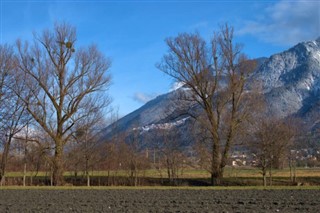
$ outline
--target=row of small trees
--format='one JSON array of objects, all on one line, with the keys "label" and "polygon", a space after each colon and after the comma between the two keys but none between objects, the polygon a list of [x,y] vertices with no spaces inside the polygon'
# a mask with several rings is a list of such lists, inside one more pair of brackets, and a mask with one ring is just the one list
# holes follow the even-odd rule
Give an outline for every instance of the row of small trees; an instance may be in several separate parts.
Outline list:
[{"label": "row of small trees", "polygon": [[[141,177],[144,177],[146,171],[151,169],[157,173],[164,180],[168,178],[170,184],[176,184],[177,179],[183,170],[184,166],[190,165],[186,162],[187,158],[182,147],[174,147],[171,142],[160,146],[149,140],[150,148],[146,148],[141,145],[138,135],[124,134],[123,135],[115,137],[106,143],[101,143],[97,140],[91,138],[87,141],[83,140],[78,142],[70,143],[65,147],[63,162],[65,171],[69,172],[68,177],[72,179],[68,181],[74,184],[83,184],[86,179],[86,185],[90,186],[92,182],[97,180],[96,176],[92,181],[93,172],[95,176],[101,174],[104,178],[103,185],[140,185]],[[6,166],[9,171],[21,172],[23,175],[23,185],[44,184],[49,184],[54,185],[52,161],[54,157],[49,148],[51,144],[37,143],[30,137],[14,138]],[[40,183],[33,180],[39,181],[39,174],[47,178]],[[162,136],[167,137],[167,133],[162,132]],[[172,142],[177,145],[180,144],[176,141]],[[159,136],[158,132],[155,137]]]},{"label": "row of small trees", "polygon": [[[124,184],[137,185],[143,184],[141,181],[144,176],[146,171],[150,170],[158,173],[157,175],[168,181],[169,184],[176,185],[185,168],[199,168],[199,166],[209,171],[211,163],[210,160],[210,152],[202,141],[186,147],[177,135],[178,129],[173,129],[170,132],[164,129],[149,133],[142,144],[141,132],[137,130],[134,134],[130,133],[116,136],[106,143],[100,143],[92,138],[92,135],[83,136],[83,140],[71,143],[65,148],[64,165],[65,170],[69,172],[72,184],[83,184],[85,179],[88,186],[99,183],[91,181],[91,176],[94,172],[95,176],[100,174],[105,177],[101,185],[120,185]],[[297,161],[295,154],[291,152],[294,144],[290,143],[292,139],[293,129],[288,129],[289,125],[273,120],[268,123],[264,120],[257,129],[254,135],[251,136],[254,144],[248,139],[248,144],[241,145],[251,151],[254,158],[246,159],[248,161],[257,161],[254,165],[260,167],[263,178],[264,185],[267,185],[267,177],[269,177],[269,184],[272,184],[272,170],[275,168],[282,168],[283,164],[289,165],[292,169],[292,181],[295,182],[294,172]],[[35,143],[26,136],[25,138],[14,139],[12,149],[11,156],[8,164],[10,171],[23,171],[28,172],[29,180],[27,184],[32,184],[32,180],[38,175],[38,172],[45,172],[48,180],[47,184],[53,184],[52,174],[53,170],[52,165],[52,154],[48,148],[48,145]],[[23,183],[26,184],[26,174],[25,172]],[[96,176],[93,181],[97,180]],[[227,164],[231,164],[230,160]]]}]

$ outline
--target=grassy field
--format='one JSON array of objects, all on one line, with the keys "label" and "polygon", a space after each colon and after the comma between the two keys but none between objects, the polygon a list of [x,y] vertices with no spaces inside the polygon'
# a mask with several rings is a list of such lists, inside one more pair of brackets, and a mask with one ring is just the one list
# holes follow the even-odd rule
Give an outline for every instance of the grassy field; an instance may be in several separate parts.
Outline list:
[{"label": "grassy field", "polygon": [[[261,177],[261,171],[255,168],[227,168],[225,171],[225,177]],[[296,176],[299,177],[320,177],[320,168],[297,168],[296,171]],[[273,170],[273,176],[276,177],[288,177],[290,176],[290,172],[289,167],[285,169],[277,170]]]},{"label": "grassy field", "polygon": [[[292,183],[290,177],[290,169],[273,170],[273,185],[277,187],[295,185],[301,185],[313,187],[314,186],[320,186],[320,168],[296,168],[296,183]],[[244,187],[251,186],[256,187],[262,185],[262,176],[259,169],[250,167],[236,167],[238,168],[227,167],[224,173],[224,177],[222,181],[222,186],[235,187]],[[91,171],[90,173],[91,185],[102,186],[108,185],[108,188],[113,185],[120,186],[129,185],[133,184],[128,171],[110,171],[109,174],[105,171]],[[210,175],[206,170],[186,169],[179,173],[179,178],[175,184],[179,186],[210,186]],[[158,171],[160,170],[146,170],[144,171],[140,171],[138,175],[140,177],[138,185],[153,186],[159,186],[162,188],[171,184],[167,178],[166,170]],[[34,177],[35,173],[27,173],[27,184],[34,185],[50,185],[50,174],[45,172],[39,172],[36,177]],[[83,172],[78,172],[77,177],[75,177],[73,172],[65,172],[65,178],[68,184],[79,186],[86,185],[86,180]],[[6,176],[9,180],[8,185],[22,185],[23,172],[8,172]]]},{"label": "grassy field", "polygon": [[[261,172],[259,169],[250,167],[226,167],[224,173],[224,178],[256,178],[261,177]],[[180,178],[209,178],[210,174],[207,171],[198,169],[186,169],[178,173]],[[296,168],[296,177],[320,177],[320,168]],[[166,178],[167,176],[166,170],[147,170],[143,171],[140,171],[139,174],[140,177],[158,178]],[[290,177],[290,172],[289,168],[285,168],[287,169],[275,170],[272,171],[274,177]],[[110,171],[109,174],[111,176],[129,176],[129,171]],[[91,171],[90,174],[92,176],[106,176],[108,175],[107,171]],[[6,177],[23,177],[23,172],[7,172]],[[36,176],[41,177],[48,176],[49,174],[45,172],[40,172]],[[74,176],[74,172],[65,172],[64,175],[67,176]],[[36,173],[27,172],[27,176],[34,176]],[[83,175],[83,172],[78,172],[78,175]]]},{"label": "grassy field", "polygon": [[[22,189],[35,189],[52,190],[50,189],[59,190],[73,190],[77,189],[82,190],[117,190],[121,189],[126,190],[146,190],[150,189],[155,190],[192,190],[247,190],[284,190],[289,190],[293,189],[300,190],[320,190],[320,186],[269,186],[265,187],[261,186],[211,186],[207,187],[191,186],[89,186],[91,187],[85,186],[54,186],[56,187],[48,186],[26,186]],[[1,186],[0,189],[6,189],[10,190],[21,189],[21,186]]]}]

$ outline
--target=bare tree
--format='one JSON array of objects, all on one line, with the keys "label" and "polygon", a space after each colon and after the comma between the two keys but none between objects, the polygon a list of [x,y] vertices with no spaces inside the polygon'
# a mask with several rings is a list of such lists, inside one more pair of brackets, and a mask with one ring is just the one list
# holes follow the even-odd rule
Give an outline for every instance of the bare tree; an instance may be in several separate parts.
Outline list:
[{"label": "bare tree", "polygon": [[197,103],[201,108],[203,112],[202,116],[196,116],[197,121],[205,128],[209,134],[210,146],[210,166],[211,180],[213,185],[219,184],[220,180],[223,176],[223,171],[226,165],[230,149],[232,146],[238,130],[250,114],[248,99],[251,96],[246,92],[245,88],[248,76],[255,69],[255,62],[247,59],[245,55],[241,54],[241,46],[233,42],[233,28],[226,24],[215,34],[209,46],[198,34],[181,34],[175,38],[170,38],[166,40],[169,49],[168,53],[164,56],[161,63],[157,65],[160,70],[172,77],[178,82],[182,82],[189,91],[185,98]]},{"label": "bare tree", "polygon": [[137,129],[127,133],[124,141],[120,142],[119,147],[120,151],[122,152],[121,156],[122,164],[122,168],[129,172],[129,176],[131,184],[131,185],[136,186],[140,185],[139,184],[139,177],[145,170],[145,169],[149,167],[149,163],[148,160],[145,155],[145,148],[141,141],[140,134],[139,136],[140,131]]},{"label": "bare tree", "polygon": [[26,105],[27,110],[37,123],[48,135],[52,140],[54,144],[53,173],[53,179],[54,185],[62,185],[64,181],[63,176],[64,167],[63,158],[64,148],[66,144],[71,138],[75,129],[75,125],[80,123],[90,115],[95,113],[110,102],[105,92],[110,84],[110,77],[107,73],[110,67],[111,63],[94,45],[86,48],[76,48],[76,28],[64,23],[61,24],[56,24],[53,31],[46,30],[39,36],[34,34],[34,42],[31,46],[26,42],[17,41],[17,48],[19,64],[19,70],[17,78],[17,82],[22,82],[25,88],[23,93],[16,92],[18,96]]},{"label": "bare tree", "polygon": [[[123,134],[115,134],[109,139],[104,143],[99,146],[100,150],[98,153],[100,158],[99,167],[105,171],[107,171],[107,185],[114,185],[115,183],[115,177],[120,166],[118,165],[120,164],[119,160],[119,155],[121,151],[119,153],[119,144],[121,144],[125,139],[125,135]],[[108,118],[106,119],[109,123],[105,126],[111,125],[112,129],[116,130],[118,127],[117,122],[116,122],[119,118],[119,110],[117,106],[116,108],[112,108]]]},{"label": "bare tree", "polygon": [[263,178],[263,185],[266,186],[267,184],[267,173],[269,170],[269,184],[272,185],[272,168],[279,168],[286,159],[290,146],[292,143],[296,132],[293,124],[289,124],[282,121],[278,119],[271,117],[273,118],[263,118],[262,120],[258,119],[254,126],[255,130],[254,131],[252,140],[249,146],[250,149],[256,157],[257,161],[257,165],[261,170]]},{"label": "bare tree", "polygon": [[[166,171],[170,184],[175,185],[177,184],[177,180],[179,176],[179,173],[182,173],[183,167],[186,159],[188,158],[186,156],[187,152],[185,144],[184,146],[184,141],[179,138],[180,134],[179,133],[178,127],[175,126],[168,123],[158,125],[158,128],[149,131],[147,138],[148,144],[148,148],[150,148],[150,152],[151,160],[155,168],[161,173],[164,168]],[[148,154],[149,156],[149,150],[147,150]]]},{"label": "bare tree", "polygon": [[29,176],[30,180],[28,184],[33,185],[33,178],[38,176],[39,171],[44,170],[44,166],[49,163],[48,162],[50,158],[50,144],[46,142],[45,138],[41,137],[41,132],[33,133],[30,132],[28,126],[19,135],[14,137],[15,141],[14,145],[16,150],[18,150],[23,157],[23,186],[27,186],[27,177]]},{"label": "bare tree", "polygon": [[89,116],[84,120],[76,125],[76,130],[73,137],[74,143],[69,147],[68,152],[69,156],[72,159],[71,164],[69,162],[69,168],[75,169],[75,174],[79,169],[83,169],[85,175],[87,180],[87,186],[90,186],[90,169],[93,169],[96,165],[101,160],[99,154],[99,150],[101,147],[100,141],[102,128],[105,127],[104,120],[101,112],[97,112]]}]

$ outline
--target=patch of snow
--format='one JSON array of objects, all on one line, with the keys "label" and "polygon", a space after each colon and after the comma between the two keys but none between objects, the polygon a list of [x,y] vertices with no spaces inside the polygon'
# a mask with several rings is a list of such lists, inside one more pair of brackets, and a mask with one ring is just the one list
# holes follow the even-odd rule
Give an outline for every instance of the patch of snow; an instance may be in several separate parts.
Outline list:
[{"label": "patch of snow", "polygon": [[141,130],[145,131],[149,131],[150,129],[150,127],[146,126],[141,128],[143,129]]},{"label": "patch of snow", "polygon": [[184,86],[186,84],[183,82],[175,82],[172,86],[170,90],[169,89],[170,92],[173,91],[177,90]]},{"label": "patch of snow", "polygon": [[314,58],[319,62],[320,62],[320,51],[316,51],[313,55]]},{"label": "patch of snow", "polygon": [[147,132],[154,129],[167,130],[171,129],[172,127],[179,126],[184,123],[185,123],[186,120],[190,118],[191,117],[187,117],[182,119],[181,119],[174,122],[165,123],[161,124],[152,124],[141,127],[135,128],[133,128],[133,132],[134,131],[138,130],[142,132],[139,134],[144,134],[142,133]]},{"label": "patch of snow", "polygon": [[311,89],[313,86],[313,84],[314,80],[312,76],[311,76],[305,80],[302,84],[302,86],[304,89],[311,90]]}]

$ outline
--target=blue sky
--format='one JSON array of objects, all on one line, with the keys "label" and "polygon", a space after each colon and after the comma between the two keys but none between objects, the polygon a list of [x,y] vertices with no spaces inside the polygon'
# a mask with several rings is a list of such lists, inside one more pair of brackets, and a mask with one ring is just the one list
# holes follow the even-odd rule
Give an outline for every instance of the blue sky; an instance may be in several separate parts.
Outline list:
[{"label": "blue sky", "polygon": [[217,29],[219,25],[227,22],[235,27],[237,41],[244,44],[244,52],[252,58],[264,56],[268,57],[272,54],[282,51],[301,41],[316,39],[320,34],[320,4],[319,0],[297,1],[263,1],[235,0],[231,1],[213,0],[200,1],[192,0],[156,0],[152,1],[144,0],[120,1],[96,0],[90,1],[74,0],[46,1],[0,0],[1,4],[0,37],[1,43],[13,44],[18,37],[24,40],[32,40],[32,32],[40,32],[45,29],[51,29],[56,21],[66,21],[77,28],[77,46],[83,46],[95,43],[103,53],[112,60],[111,74],[113,78],[113,82],[109,92],[113,100],[113,106],[119,109],[119,115],[123,116],[143,105],[147,101],[161,94],[168,92],[172,86],[173,81],[158,70],[155,65],[166,52],[165,38],[175,36],[183,32],[199,32],[205,39],[209,40],[213,31]]}]

